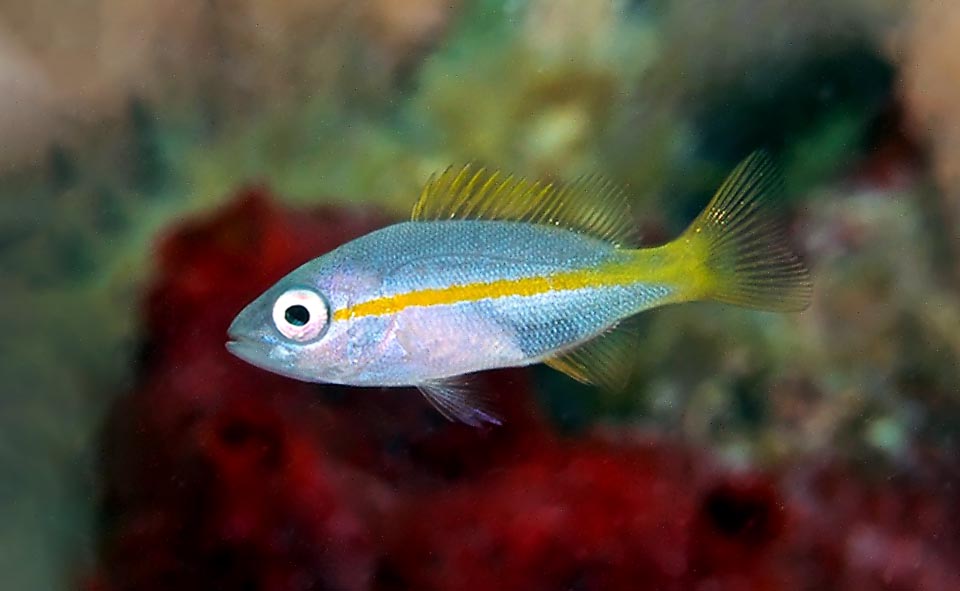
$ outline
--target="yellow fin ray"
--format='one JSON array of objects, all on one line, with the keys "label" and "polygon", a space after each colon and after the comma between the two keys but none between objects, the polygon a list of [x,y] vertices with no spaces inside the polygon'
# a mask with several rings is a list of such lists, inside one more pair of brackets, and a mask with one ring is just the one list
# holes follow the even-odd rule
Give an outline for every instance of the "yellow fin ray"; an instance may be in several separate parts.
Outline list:
[{"label": "yellow fin ray", "polygon": [[622,391],[626,386],[633,370],[632,353],[636,349],[637,335],[635,330],[626,323],[621,323],[603,334],[550,358],[543,360],[546,365],[565,374],[581,383],[597,385],[614,392]]},{"label": "yellow fin ray", "polygon": [[769,157],[760,150],[750,155],[731,172],[708,205],[676,243],[682,248],[692,248],[702,255],[710,289],[707,295],[712,299],[746,307],[771,311],[796,311],[804,309],[809,304],[812,288],[808,271],[800,259],[789,247],[782,228],[765,211],[769,202],[782,188],[782,179]]},{"label": "yellow fin ray", "polygon": [[629,197],[614,184],[596,176],[583,177],[571,183],[558,183],[528,179],[468,164],[458,168],[451,167],[430,179],[423,189],[412,213],[413,221],[468,219],[514,221],[556,226],[604,240],[618,246],[629,246],[637,243],[636,226],[630,213]]}]

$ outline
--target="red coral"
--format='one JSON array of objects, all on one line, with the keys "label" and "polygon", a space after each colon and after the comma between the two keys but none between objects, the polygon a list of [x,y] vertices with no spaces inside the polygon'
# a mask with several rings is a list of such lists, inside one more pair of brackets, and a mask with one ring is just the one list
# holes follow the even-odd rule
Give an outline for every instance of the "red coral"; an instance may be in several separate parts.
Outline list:
[{"label": "red coral", "polygon": [[690,573],[705,587],[734,590],[792,588],[777,584],[776,567],[772,559],[783,547],[783,536],[787,517],[783,501],[774,482],[766,477],[754,474],[743,474],[736,476],[728,476],[701,489],[698,494],[698,505],[694,516],[690,552]]},{"label": "red coral", "polygon": [[386,589],[460,590],[503,588],[535,590],[572,589],[678,589],[686,570],[689,521],[696,501],[693,489],[682,485],[690,475],[690,467],[682,456],[665,451],[584,447],[575,450],[558,444],[529,459],[492,472],[487,478],[416,500],[399,519],[392,534],[388,573],[392,582]]},{"label": "red coral", "polygon": [[482,481],[465,482],[461,486],[416,500],[396,523],[388,566],[389,580],[382,589],[462,590],[500,588],[539,590],[568,589],[601,590],[774,589],[771,562],[763,559],[781,535],[780,505],[771,483],[752,475],[719,477],[708,474],[710,462],[700,455],[661,444],[630,446],[582,442],[573,446],[559,444],[495,472]]},{"label": "red coral", "polygon": [[272,399],[234,395],[216,410],[193,416],[183,414],[177,424],[166,423],[166,417],[150,416],[152,398],[134,399],[114,426],[113,441],[123,442],[124,449],[113,452],[106,508],[119,514],[108,539],[105,557],[111,589],[164,589],[251,588],[269,590],[329,588],[367,589],[374,557],[369,528],[370,512],[364,505],[363,492],[342,476],[343,466],[323,453],[306,424],[284,413]]}]

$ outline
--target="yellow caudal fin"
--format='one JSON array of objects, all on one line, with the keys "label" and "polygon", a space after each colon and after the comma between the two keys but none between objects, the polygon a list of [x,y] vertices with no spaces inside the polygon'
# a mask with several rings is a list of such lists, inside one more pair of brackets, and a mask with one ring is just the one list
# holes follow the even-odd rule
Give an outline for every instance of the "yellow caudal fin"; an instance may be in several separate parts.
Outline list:
[{"label": "yellow caudal fin", "polygon": [[755,309],[774,311],[798,311],[808,307],[812,289],[809,273],[800,259],[788,246],[782,228],[767,211],[769,201],[782,189],[782,179],[766,153],[756,151],[739,164],[726,179],[706,208],[689,227],[678,242],[683,242],[695,252],[705,273],[703,284],[706,298]]}]

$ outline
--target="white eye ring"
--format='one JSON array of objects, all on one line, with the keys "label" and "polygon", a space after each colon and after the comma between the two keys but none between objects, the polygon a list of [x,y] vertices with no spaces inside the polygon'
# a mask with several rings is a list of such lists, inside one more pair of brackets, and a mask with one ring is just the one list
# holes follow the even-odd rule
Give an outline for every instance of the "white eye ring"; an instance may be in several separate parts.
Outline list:
[{"label": "white eye ring", "polygon": [[317,338],[323,334],[329,322],[329,310],[325,299],[318,293],[312,290],[300,288],[288,290],[278,297],[273,306],[272,315],[274,325],[281,334],[289,339],[301,342],[309,341]]}]

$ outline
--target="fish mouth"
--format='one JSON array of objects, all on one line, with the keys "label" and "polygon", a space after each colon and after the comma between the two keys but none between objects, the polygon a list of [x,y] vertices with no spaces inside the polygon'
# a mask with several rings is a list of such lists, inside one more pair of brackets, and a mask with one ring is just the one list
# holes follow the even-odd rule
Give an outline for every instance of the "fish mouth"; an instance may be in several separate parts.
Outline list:
[{"label": "fish mouth", "polygon": [[227,341],[226,346],[231,352],[235,349],[251,343],[250,333],[242,319],[244,313],[240,313],[232,321],[226,331]]},{"label": "fish mouth", "polygon": [[262,354],[262,344],[245,336],[245,332],[240,330],[239,323],[239,318],[237,318],[231,324],[227,331],[228,340],[225,344],[227,351],[245,361],[251,362]]},{"label": "fish mouth", "polygon": [[248,362],[255,358],[254,356],[261,348],[257,343],[241,339],[231,339],[226,342],[225,346],[228,352]]},{"label": "fish mouth", "polygon": [[243,361],[257,368],[275,373],[282,373],[275,360],[271,358],[267,348],[259,341],[241,338],[235,338],[225,342],[225,348],[229,353]]},{"label": "fish mouth", "polygon": [[238,340],[228,340],[225,344],[226,349],[230,352],[234,354],[238,354],[244,350],[244,346],[248,344]]},{"label": "fish mouth", "polygon": [[229,353],[256,368],[287,377],[300,380],[305,378],[287,362],[277,357],[276,349],[260,340],[229,335],[231,339],[226,342],[225,347]]}]

